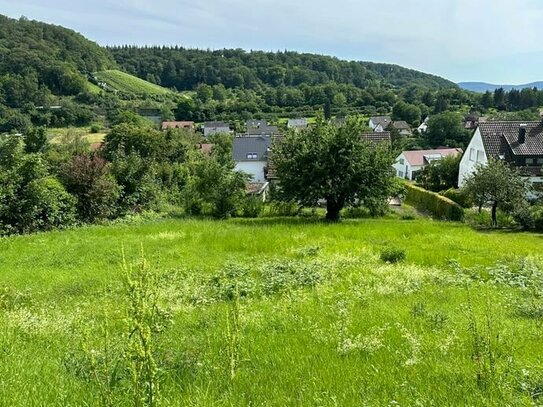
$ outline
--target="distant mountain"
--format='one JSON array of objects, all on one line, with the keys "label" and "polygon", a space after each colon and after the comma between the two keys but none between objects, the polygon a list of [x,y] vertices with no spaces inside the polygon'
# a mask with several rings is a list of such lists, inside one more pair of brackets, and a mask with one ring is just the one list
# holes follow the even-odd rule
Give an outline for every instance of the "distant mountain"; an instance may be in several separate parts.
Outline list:
[{"label": "distant mountain", "polygon": [[539,81],[526,84],[518,85],[506,85],[493,84],[482,82],[462,82],[458,83],[458,86],[463,89],[470,91],[481,93],[488,91],[492,92],[496,89],[502,88],[506,91],[514,90],[521,90],[525,88],[534,88],[543,89],[543,81]]}]

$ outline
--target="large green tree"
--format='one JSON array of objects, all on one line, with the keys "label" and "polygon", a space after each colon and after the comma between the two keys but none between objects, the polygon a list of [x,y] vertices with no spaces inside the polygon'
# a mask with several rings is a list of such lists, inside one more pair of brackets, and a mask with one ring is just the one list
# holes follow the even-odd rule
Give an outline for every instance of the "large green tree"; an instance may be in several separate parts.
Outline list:
[{"label": "large green tree", "polygon": [[428,145],[431,147],[447,146],[452,147],[464,147],[468,144],[470,137],[470,132],[463,127],[462,115],[452,112],[446,112],[431,116],[428,122],[428,129],[425,135]]},{"label": "large green tree", "polygon": [[396,185],[392,166],[394,159],[389,145],[371,145],[361,139],[364,123],[355,118],[349,118],[346,125],[338,127],[326,123],[323,117],[320,113],[315,126],[296,134],[292,132],[287,134],[282,140],[273,146],[273,158],[280,184],[281,194],[287,199],[294,200],[303,206],[316,206],[320,200],[325,200],[327,208],[326,220],[337,221],[344,206],[363,204],[376,214],[383,210]]}]

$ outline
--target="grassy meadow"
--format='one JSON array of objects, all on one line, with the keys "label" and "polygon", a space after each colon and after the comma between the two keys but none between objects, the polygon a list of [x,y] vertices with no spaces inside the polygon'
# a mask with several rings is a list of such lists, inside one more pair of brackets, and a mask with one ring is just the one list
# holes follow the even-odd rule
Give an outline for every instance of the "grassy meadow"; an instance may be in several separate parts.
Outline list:
[{"label": "grassy meadow", "polygon": [[95,75],[99,81],[107,82],[107,85],[118,91],[122,92],[138,94],[161,95],[167,94],[171,91],[167,89],[155,84],[146,81],[142,79],[119,70],[106,70],[95,73]]},{"label": "grassy meadow", "polygon": [[[177,406],[369,406],[530,405],[543,402],[543,299],[543,236],[529,233],[479,232],[459,224],[420,219],[347,220],[339,224],[326,224],[312,219],[292,218],[235,219],[224,221],[175,219],[167,218],[0,239],[0,406],[48,406],[145,405],[142,395],[152,388],[154,405]],[[151,321],[143,349],[133,342],[135,308]],[[405,259],[394,264],[379,258],[385,249],[404,249]],[[133,287],[146,287],[148,296],[135,307]],[[126,283],[126,275],[141,285]],[[148,314],[144,304],[155,304]],[[146,265],[141,265],[142,247]]]}]

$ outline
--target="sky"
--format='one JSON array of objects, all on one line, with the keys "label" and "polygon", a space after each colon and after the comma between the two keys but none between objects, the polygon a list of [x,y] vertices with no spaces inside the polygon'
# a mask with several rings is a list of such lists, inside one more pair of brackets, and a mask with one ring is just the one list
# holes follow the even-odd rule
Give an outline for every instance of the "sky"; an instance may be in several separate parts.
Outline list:
[{"label": "sky", "polygon": [[22,16],[71,28],[102,45],[126,44],[149,45],[177,45],[203,49],[237,48],[272,51],[289,50],[330,55],[343,59],[392,63],[438,75],[454,81],[481,81],[500,84],[519,84],[543,80],[543,0],[275,0],[156,0],[152,1],[136,0],[0,0],[0,13],[16,18]]}]

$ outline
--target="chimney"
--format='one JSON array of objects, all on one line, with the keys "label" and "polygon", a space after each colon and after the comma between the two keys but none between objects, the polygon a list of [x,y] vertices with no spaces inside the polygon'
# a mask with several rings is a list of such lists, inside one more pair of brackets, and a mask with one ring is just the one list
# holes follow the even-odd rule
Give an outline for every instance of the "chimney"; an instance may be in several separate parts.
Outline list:
[{"label": "chimney", "polygon": [[518,140],[519,144],[524,144],[526,140],[526,135],[527,125],[525,124],[521,124],[519,129]]}]

